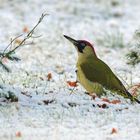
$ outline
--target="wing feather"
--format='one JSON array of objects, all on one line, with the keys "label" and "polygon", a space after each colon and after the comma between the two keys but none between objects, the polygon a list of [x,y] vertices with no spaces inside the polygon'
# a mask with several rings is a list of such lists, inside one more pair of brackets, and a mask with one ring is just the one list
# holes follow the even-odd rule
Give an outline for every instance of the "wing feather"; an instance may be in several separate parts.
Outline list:
[{"label": "wing feather", "polygon": [[126,90],[122,83],[115,75],[112,71],[107,64],[105,64],[102,60],[98,59],[94,60],[93,60],[91,64],[90,61],[89,61],[85,63],[80,64],[80,66],[81,68],[88,80],[95,82],[97,82],[102,85],[106,88],[110,90],[116,90],[121,92],[125,92]]}]

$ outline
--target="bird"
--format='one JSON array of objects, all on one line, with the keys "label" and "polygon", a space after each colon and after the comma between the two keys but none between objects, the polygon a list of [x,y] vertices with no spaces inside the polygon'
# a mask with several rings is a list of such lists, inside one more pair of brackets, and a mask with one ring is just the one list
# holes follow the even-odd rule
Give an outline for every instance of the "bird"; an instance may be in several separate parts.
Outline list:
[{"label": "bird", "polygon": [[72,43],[75,47],[78,53],[78,58],[76,66],[77,70],[76,71],[78,81],[85,89],[89,94],[96,93],[96,95],[100,97],[105,89],[109,90],[122,96],[129,99],[133,102],[134,101],[140,104],[140,101],[135,97],[130,94],[123,84],[106,63],[97,57],[97,55],[93,46],[91,43],[85,40],[77,40],[70,37],[66,35],[63,36]]}]

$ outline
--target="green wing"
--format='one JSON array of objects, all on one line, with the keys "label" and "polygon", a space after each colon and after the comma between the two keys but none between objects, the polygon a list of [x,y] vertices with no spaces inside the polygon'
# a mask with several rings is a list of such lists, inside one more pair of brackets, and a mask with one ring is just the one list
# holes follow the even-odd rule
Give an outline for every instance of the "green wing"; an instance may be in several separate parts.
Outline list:
[{"label": "green wing", "polygon": [[105,64],[102,60],[98,59],[92,61],[86,61],[86,62],[79,65],[81,68],[83,72],[87,78],[87,79],[91,81],[100,83],[102,85],[107,89],[117,91],[119,91],[123,93],[124,92],[126,92],[126,90],[122,83],[121,82],[115,75],[112,71],[107,64]]}]

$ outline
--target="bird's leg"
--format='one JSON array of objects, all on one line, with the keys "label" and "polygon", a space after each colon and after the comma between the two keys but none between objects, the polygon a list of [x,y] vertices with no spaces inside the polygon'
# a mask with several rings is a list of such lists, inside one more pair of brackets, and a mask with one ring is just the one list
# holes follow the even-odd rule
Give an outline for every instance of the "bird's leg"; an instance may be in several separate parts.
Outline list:
[{"label": "bird's leg", "polygon": [[[76,68],[75,72],[77,76],[77,74],[78,70]],[[76,77],[76,81],[78,84],[79,80],[78,82],[78,77]]]},{"label": "bird's leg", "polygon": [[78,81],[77,78],[75,82],[71,82],[69,83],[71,87],[73,87],[70,93],[71,94],[72,94],[77,86]]},{"label": "bird's leg", "polygon": [[[77,77],[75,82],[72,82],[68,81],[67,83],[72,87],[73,87],[71,90],[70,94],[72,94],[74,92],[75,88],[76,86],[77,88],[77,83],[79,82],[78,79]],[[77,70],[74,71],[77,73]]]}]

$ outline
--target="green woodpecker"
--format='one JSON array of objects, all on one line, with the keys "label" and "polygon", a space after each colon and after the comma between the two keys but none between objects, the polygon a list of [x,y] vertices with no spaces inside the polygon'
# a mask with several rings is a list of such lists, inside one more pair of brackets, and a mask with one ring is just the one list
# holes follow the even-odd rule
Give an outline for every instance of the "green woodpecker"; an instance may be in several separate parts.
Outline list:
[{"label": "green woodpecker", "polygon": [[96,93],[98,97],[99,96],[102,95],[103,91],[103,87],[104,88],[117,93],[120,95],[121,95],[126,98],[128,98],[132,101],[136,101],[136,102],[140,103],[140,101],[131,95],[126,89],[122,83],[112,71],[107,64],[106,64],[101,60],[98,58],[96,54],[93,46],[88,41],[82,40],[76,40],[68,36],[64,35],[65,38],[67,39],[75,46],[78,53],[77,69],[77,76],[78,80],[81,84],[87,91],[89,93]]}]

